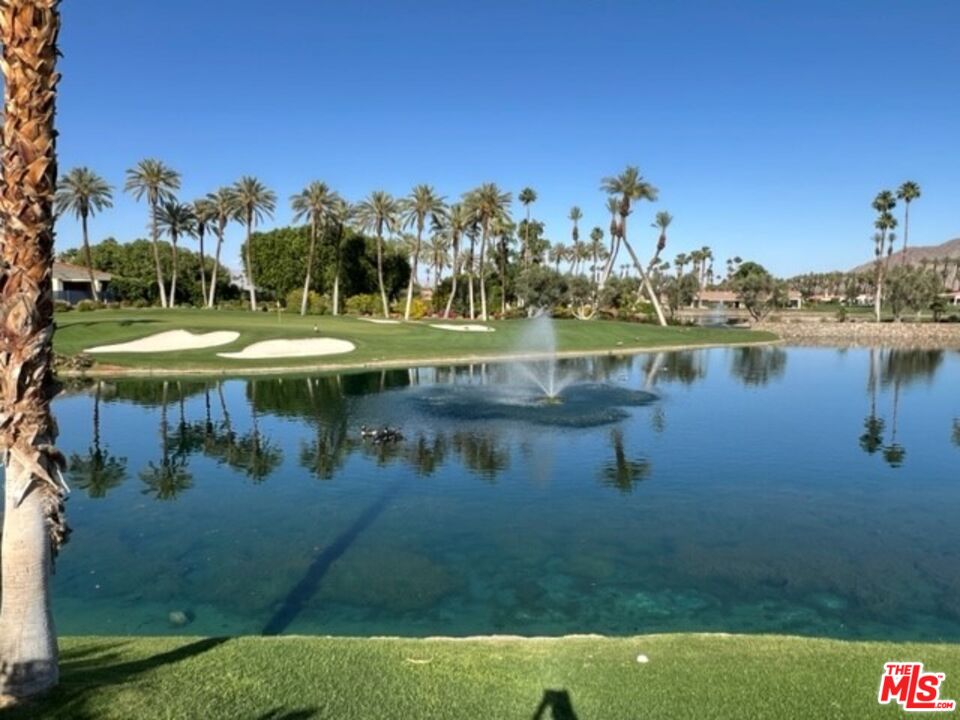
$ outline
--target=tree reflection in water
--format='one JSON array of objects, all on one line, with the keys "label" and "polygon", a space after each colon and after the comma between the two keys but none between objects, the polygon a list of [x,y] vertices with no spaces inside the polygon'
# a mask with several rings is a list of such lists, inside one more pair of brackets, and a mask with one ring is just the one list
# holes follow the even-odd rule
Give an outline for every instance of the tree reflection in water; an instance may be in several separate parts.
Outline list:
[{"label": "tree reflection in water", "polygon": [[157,465],[152,460],[140,473],[140,477],[145,486],[142,492],[159,500],[167,501],[176,499],[181,493],[192,486],[192,476],[187,469],[187,455],[170,452],[170,437],[168,419],[168,397],[169,383],[163,380],[160,414],[161,459]]},{"label": "tree reflection in water", "polygon": [[603,466],[600,473],[601,482],[605,485],[616,488],[623,494],[630,494],[634,489],[636,484],[649,478],[651,471],[651,463],[645,458],[629,459],[625,451],[623,434],[620,429],[614,429],[611,433],[611,442],[614,452],[614,461]]},{"label": "tree reflection in water", "polygon": [[127,458],[114,456],[101,443],[100,407],[103,383],[99,380],[95,382],[92,424],[93,431],[92,444],[85,455],[72,454],[68,460],[69,477],[76,487],[87,492],[88,496],[95,499],[104,498],[110,490],[122,484],[126,477]]}]

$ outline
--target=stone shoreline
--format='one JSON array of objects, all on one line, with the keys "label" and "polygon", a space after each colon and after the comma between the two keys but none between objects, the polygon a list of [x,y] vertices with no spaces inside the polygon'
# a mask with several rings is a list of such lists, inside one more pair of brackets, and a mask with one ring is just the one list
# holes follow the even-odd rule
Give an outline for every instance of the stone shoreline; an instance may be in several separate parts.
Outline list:
[{"label": "stone shoreline", "polygon": [[840,322],[824,320],[819,322],[814,321],[794,322],[765,322],[754,325],[752,329],[769,331],[778,335],[786,345],[795,345],[846,347],[886,347],[920,349],[960,349],[960,323],[933,323],[887,322],[878,324],[873,322]]}]

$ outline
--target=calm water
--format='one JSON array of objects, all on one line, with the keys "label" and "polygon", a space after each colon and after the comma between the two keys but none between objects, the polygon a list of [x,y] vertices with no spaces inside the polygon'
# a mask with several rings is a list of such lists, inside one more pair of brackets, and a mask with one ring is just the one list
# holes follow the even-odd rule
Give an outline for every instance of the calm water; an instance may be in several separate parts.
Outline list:
[{"label": "calm water", "polygon": [[[843,637],[960,639],[960,353],[767,348],[713,350],[562,363],[561,373],[576,378],[559,405],[534,402],[508,367],[491,365],[303,378],[209,381],[115,381],[75,390],[56,401],[62,446],[73,459],[70,516],[75,533],[59,562],[55,579],[57,624],[64,633],[562,634],[576,632],[629,633],[693,630],[800,633]],[[381,447],[360,439],[360,425],[401,425],[406,440]]]}]

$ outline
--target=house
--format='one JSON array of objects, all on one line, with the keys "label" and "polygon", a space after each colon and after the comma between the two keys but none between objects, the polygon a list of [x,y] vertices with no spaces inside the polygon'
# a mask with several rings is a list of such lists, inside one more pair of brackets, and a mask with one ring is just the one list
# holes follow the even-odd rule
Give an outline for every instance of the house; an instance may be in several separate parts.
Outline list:
[{"label": "house", "polygon": [[[73,304],[86,299],[93,299],[93,294],[91,286],[90,272],[87,267],[61,262],[55,262],[53,268],[52,282],[54,299],[68,302]],[[112,274],[94,269],[93,273],[94,281],[98,294],[102,298],[109,294],[109,284],[112,279]]]},{"label": "house", "polygon": [[[735,292],[727,290],[702,290],[699,296],[701,303],[706,306],[718,306],[736,309],[743,308],[741,297]],[[797,291],[793,290],[789,290],[787,294],[787,302],[786,307],[796,309],[802,308],[802,295]]]}]

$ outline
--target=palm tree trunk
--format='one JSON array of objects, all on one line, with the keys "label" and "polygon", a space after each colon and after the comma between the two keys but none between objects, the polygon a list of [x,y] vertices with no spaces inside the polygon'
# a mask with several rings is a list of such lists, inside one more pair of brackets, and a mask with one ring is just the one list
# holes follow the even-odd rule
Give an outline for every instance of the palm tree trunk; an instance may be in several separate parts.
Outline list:
[{"label": "palm tree trunk", "polygon": [[909,223],[909,209],[910,205],[909,201],[905,201],[904,231],[904,235],[903,252],[901,260],[901,265],[906,264],[908,243]]},{"label": "palm tree trunk", "polygon": [[201,286],[201,306],[202,306],[207,297],[205,266],[204,241],[205,230],[202,223],[198,223],[198,229],[197,227],[199,246],[200,274]]},{"label": "palm tree trunk", "polygon": [[215,253],[215,262],[212,270],[207,307],[214,308],[220,254],[222,246],[224,231],[224,225],[220,223],[217,230],[217,241]]},{"label": "palm tree trunk", "polygon": [[415,278],[416,278],[418,270],[418,264],[420,253],[422,238],[422,223],[418,223],[418,230],[416,238],[416,243],[413,255],[412,270],[408,285],[407,293],[404,316],[404,321],[409,321],[411,312],[411,308]]},{"label": "palm tree trunk", "polygon": [[157,219],[157,210],[156,201],[151,203],[151,234],[159,294],[161,307],[166,309],[167,305],[166,292],[159,252],[158,230]]},{"label": "palm tree trunk", "polygon": [[339,264],[336,270],[333,284],[332,299],[332,316],[339,316],[339,296],[340,274]]},{"label": "palm tree trunk", "polygon": [[300,315],[305,317],[308,303],[308,296],[311,279],[311,275],[314,262],[316,242],[317,240],[317,229],[316,222],[313,221],[311,229],[311,240],[308,255],[308,259],[302,296],[301,300]]},{"label": "palm tree trunk", "polygon": [[171,233],[172,259],[172,272],[171,285],[168,300],[168,308],[174,308],[176,304],[176,290],[178,274],[178,237],[176,233]]},{"label": "palm tree trunk", "polygon": [[378,232],[377,239],[377,266],[379,290],[381,295],[384,318],[389,319],[389,308],[386,294],[383,275],[383,241],[382,234]]},{"label": "palm tree trunk", "polygon": [[667,322],[660,303],[645,271],[643,267],[640,263],[627,239],[625,218],[622,218],[623,230],[622,240],[640,276],[642,284],[657,315],[658,321],[661,326],[667,326]]},{"label": "palm tree trunk", "polygon": [[483,229],[479,258],[479,275],[480,287],[481,309],[481,320],[486,322],[488,319],[485,285],[485,255],[488,230],[485,222]]},{"label": "palm tree trunk", "polygon": [[457,289],[459,242],[455,239],[452,243],[452,277],[451,292],[446,304],[444,315],[444,319],[449,319],[449,317]]},{"label": "palm tree trunk", "polygon": [[257,312],[257,303],[255,285],[253,274],[252,259],[252,250],[251,246],[252,238],[252,217],[248,214],[246,225],[247,230],[245,251],[247,280],[249,287],[249,292],[251,311]]},{"label": "palm tree trunk", "polygon": [[88,238],[87,215],[83,214],[81,218],[82,226],[83,245],[85,260],[89,274],[92,298],[95,302],[99,302],[99,295],[95,278],[90,247]]},{"label": "palm tree trunk", "polygon": [[0,42],[5,93],[0,169],[0,215],[5,219],[0,254],[0,395],[3,399],[0,427],[0,453],[6,460],[0,578],[0,705],[52,689],[58,681],[57,646],[52,614],[49,581],[53,556],[66,537],[62,501],[66,489],[59,477],[63,457],[52,447],[58,432],[49,408],[53,387],[51,373],[53,309],[51,274],[53,262],[54,198],[57,174],[54,125],[58,52],[56,44],[60,21],[58,0],[0,2]]}]

